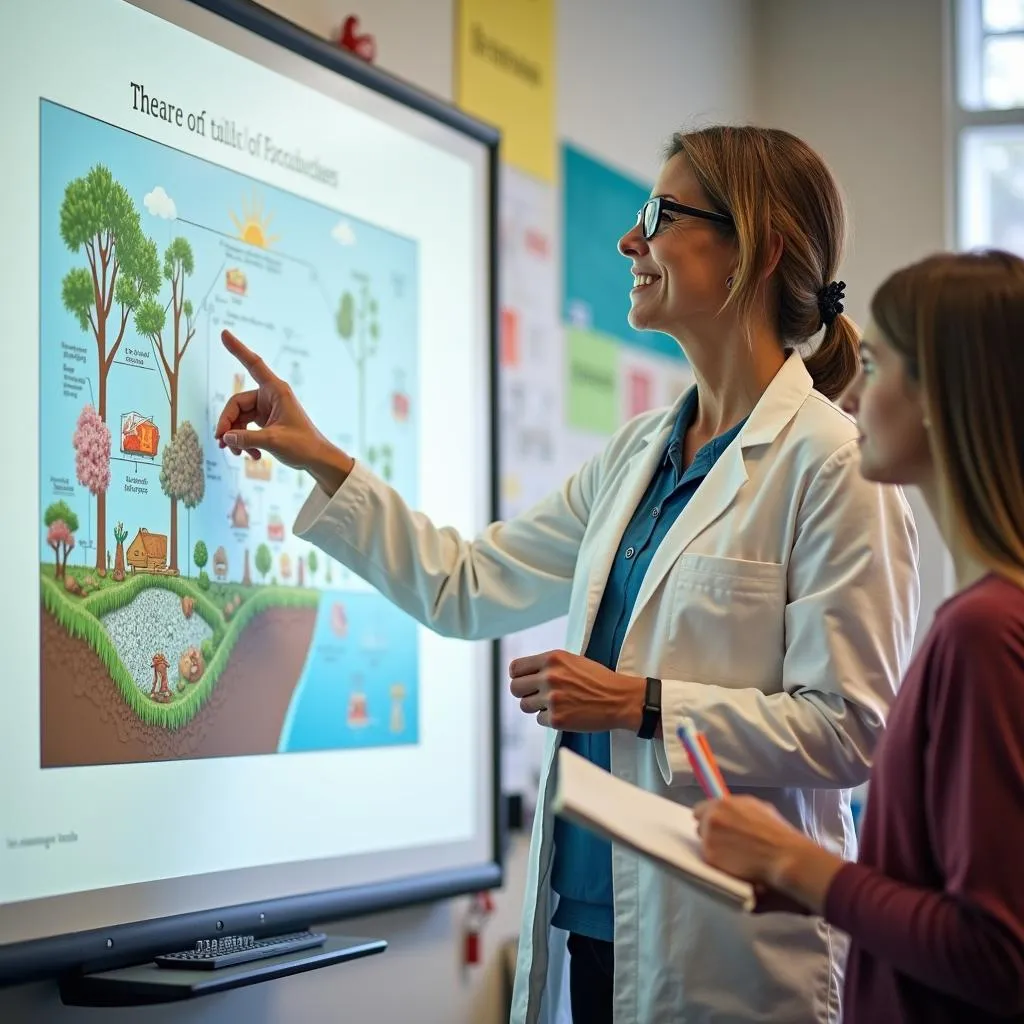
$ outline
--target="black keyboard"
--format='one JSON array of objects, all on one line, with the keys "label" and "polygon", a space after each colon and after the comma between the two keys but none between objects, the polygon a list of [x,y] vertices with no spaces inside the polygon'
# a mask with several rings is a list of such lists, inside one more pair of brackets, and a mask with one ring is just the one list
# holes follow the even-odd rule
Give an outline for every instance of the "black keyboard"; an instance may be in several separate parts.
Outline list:
[{"label": "black keyboard", "polygon": [[290,953],[323,945],[327,938],[327,934],[307,930],[257,940],[252,936],[241,936],[197,941],[196,948],[154,957],[154,961],[159,967],[194,970],[211,970]]}]

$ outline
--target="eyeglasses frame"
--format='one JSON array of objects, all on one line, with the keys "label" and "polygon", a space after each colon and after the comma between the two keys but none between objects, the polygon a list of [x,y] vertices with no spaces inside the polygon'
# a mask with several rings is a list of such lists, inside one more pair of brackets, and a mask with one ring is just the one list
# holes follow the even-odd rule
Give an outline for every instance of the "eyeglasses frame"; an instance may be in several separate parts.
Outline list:
[{"label": "eyeglasses frame", "polygon": [[[715,222],[733,226],[733,219],[728,215],[715,211],[705,210],[679,203],[661,196],[655,196],[647,200],[638,212],[637,217],[637,225],[641,226],[645,240],[649,240],[654,237],[660,226],[662,212],[674,212]],[[656,209],[653,220],[654,228],[648,233],[646,226],[646,210],[653,205]]]}]

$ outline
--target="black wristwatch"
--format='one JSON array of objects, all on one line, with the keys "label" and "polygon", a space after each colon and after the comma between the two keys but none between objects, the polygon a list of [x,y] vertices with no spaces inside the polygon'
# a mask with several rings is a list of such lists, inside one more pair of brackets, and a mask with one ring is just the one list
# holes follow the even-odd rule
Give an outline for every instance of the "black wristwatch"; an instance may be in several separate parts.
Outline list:
[{"label": "black wristwatch", "polygon": [[654,737],[661,715],[662,708],[661,693],[661,680],[649,677],[646,680],[646,685],[641,724],[637,734],[640,739],[650,739]]}]

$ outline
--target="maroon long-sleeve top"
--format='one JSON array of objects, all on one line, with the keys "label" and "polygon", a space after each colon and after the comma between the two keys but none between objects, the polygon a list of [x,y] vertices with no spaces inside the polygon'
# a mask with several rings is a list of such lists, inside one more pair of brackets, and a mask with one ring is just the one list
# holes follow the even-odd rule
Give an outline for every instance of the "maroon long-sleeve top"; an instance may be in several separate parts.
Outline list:
[{"label": "maroon long-sleeve top", "polygon": [[863,826],[859,861],[843,866],[828,891],[825,918],[852,937],[846,979],[845,1024],[932,1024],[1024,1020],[1024,590],[990,574],[941,606],[898,694],[876,757]]}]

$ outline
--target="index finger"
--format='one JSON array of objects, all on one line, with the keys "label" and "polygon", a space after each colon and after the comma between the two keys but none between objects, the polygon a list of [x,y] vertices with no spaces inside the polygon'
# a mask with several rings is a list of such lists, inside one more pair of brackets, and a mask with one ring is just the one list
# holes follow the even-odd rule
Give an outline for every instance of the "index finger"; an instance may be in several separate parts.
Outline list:
[{"label": "index finger", "polygon": [[539,654],[524,657],[513,660],[509,666],[509,674],[511,678],[515,678],[533,674],[541,670],[544,666],[547,654]]},{"label": "index finger", "polygon": [[222,342],[229,352],[236,357],[239,361],[249,372],[258,385],[274,384],[278,379],[266,365],[262,358],[241,342],[231,331],[224,329],[221,333]]}]

